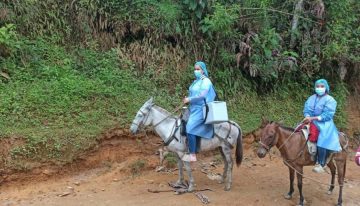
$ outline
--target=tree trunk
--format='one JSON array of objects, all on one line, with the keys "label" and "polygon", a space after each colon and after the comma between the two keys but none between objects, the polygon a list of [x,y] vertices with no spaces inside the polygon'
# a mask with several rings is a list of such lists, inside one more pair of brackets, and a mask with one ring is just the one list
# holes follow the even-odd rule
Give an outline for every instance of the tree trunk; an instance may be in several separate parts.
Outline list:
[{"label": "tree trunk", "polygon": [[302,12],[303,10],[303,6],[304,0],[299,0],[296,4],[295,6],[294,13],[292,21],[291,30],[291,34],[290,47],[292,50],[295,46],[296,40],[296,31],[298,26],[299,20],[299,16]]}]

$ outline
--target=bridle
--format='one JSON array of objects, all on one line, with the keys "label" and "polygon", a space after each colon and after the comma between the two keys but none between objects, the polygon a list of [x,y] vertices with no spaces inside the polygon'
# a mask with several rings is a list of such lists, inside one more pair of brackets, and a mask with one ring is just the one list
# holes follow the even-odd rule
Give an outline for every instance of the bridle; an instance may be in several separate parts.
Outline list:
[{"label": "bridle", "polygon": [[136,123],[132,122],[132,125],[136,125],[137,126],[139,130],[140,130],[144,129],[142,127],[145,123],[147,120],[149,116],[150,112],[151,109],[154,104],[153,104],[147,109],[150,110],[146,113],[140,109],[139,111],[144,117],[142,121],[139,122],[141,123]]},{"label": "bridle", "polygon": [[275,137],[274,137],[272,142],[268,145],[264,144],[262,141],[262,137],[261,135],[259,143],[266,151],[268,153],[272,147],[275,140]]},{"label": "bridle", "polygon": [[[155,104],[151,104],[148,108],[149,111],[146,113],[140,109],[139,111],[144,115],[144,116],[143,120],[139,123],[138,124],[133,122],[131,123],[138,127],[138,130],[144,130],[146,135],[146,131],[143,127],[143,126],[148,119],[149,115],[150,115],[150,111],[154,105]],[[172,129],[172,131],[169,137],[167,138],[165,138],[164,143],[165,146],[169,145],[170,143],[173,139],[177,139],[174,135],[174,134],[176,131],[175,127],[177,122],[178,118],[175,118],[175,123]],[[152,126],[152,130],[154,129],[161,123],[170,117],[176,112],[180,110],[183,106],[185,104],[181,104],[180,106],[176,108],[173,112],[169,114],[164,118]]]},{"label": "bridle", "polygon": [[[260,146],[261,144],[268,153],[269,151],[273,145],[273,144],[275,140],[275,136],[272,142],[268,145],[265,144],[261,141],[262,137],[261,135],[260,139],[259,144],[260,142]],[[280,150],[290,139],[291,136],[295,133],[297,128],[294,129],[294,130],[279,147],[278,149]]]},{"label": "bridle", "polygon": [[[269,152],[272,147],[274,142],[276,138],[275,136],[273,140],[269,145],[264,144],[261,140],[262,139],[262,135],[259,142],[262,147],[267,151],[265,152],[270,154]],[[292,136],[296,131],[298,127],[297,126],[294,130],[286,139],[278,148],[279,150],[290,140]],[[306,144],[305,142],[304,148],[300,151],[295,159],[289,160],[292,161],[293,161],[300,157],[302,154],[302,152],[306,145]],[[286,161],[285,159],[284,161]]]}]

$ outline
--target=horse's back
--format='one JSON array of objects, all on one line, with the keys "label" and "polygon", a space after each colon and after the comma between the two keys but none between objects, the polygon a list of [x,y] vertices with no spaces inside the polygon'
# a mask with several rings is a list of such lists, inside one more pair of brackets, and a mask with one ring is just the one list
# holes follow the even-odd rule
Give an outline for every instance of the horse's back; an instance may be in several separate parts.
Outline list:
[{"label": "horse's back", "polygon": [[241,133],[241,129],[239,125],[235,122],[230,120],[231,121],[219,123],[218,124],[214,124],[214,128],[215,134],[219,136],[224,138],[235,132],[237,133],[239,130]]},{"label": "horse's back", "polygon": [[340,144],[342,148],[342,149],[346,151],[348,147],[348,142],[349,142],[348,138],[346,134],[342,132],[339,132],[339,138]]}]

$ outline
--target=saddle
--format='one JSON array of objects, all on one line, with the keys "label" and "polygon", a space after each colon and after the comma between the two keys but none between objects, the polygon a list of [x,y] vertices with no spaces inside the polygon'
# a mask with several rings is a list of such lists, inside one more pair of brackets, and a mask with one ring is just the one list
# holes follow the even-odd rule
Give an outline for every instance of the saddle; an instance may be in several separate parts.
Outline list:
[{"label": "saddle", "polygon": [[316,159],[317,147],[316,142],[313,142],[308,140],[310,132],[310,126],[308,125],[304,125],[301,130],[301,131],[303,134],[306,140],[308,150],[310,155],[311,155],[311,158],[314,162]]},{"label": "saddle", "polygon": [[180,123],[180,135],[182,136],[186,136],[186,125],[190,115],[190,112],[188,108],[187,107],[183,107],[182,110],[180,118],[181,122]]},{"label": "saddle", "polygon": [[[190,112],[188,108],[183,106],[180,118],[180,123],[179,128],[180,126],[180,132],[181,138],[184,137],[185,137],[184,139],[186,143],[187,147],[188,145],[188,139],[186,138],[187,136],[186,127],[190,114]],[[200,138],[196,138],[196,145],[197,147],[196,151],[199,151],[201,146],[201,140]]]},{"label": "saddle", "polygon": [[[317,150],[317,146],[316,142],[313,142],[308,140],[310,132],[310,126],[308,125],[304,125],[301,130],[305,138],[307,143],[307,147],[313,161],[317,160],[316,159]],[[348,144],[348,140],[345,134],[346,133],[340,132],[339,133],[340,144],[343,150],[347,151]],[[332,157],[334,153],[332,153],[327,157],[326,162],[328,163]]]},{"label": "saddle", "polygon": [[[214,127],[214,137],[217,137],[231,148],[233,148],[233,146],[228,142],[228,138],[230,138],[231,126],[229,125],[235,125],[236,127],[236,123],[232,122],[233,121],[228,121],[229,126],[227,127],[226,125],[225,127],[221,124],[215,124]],[[180,117],[180,125],[178,126],[180,129],[180,134],[182,137],[186,137],[187,135],[186,129],[186,125],[190,115],[190,112],[188,108],[187,107],[183,107]],[[196,141],[197,147],[197,152],[200,148],[201,146],[201,138],[197,138],[197,143]],[[187,141],[187,138],[184,139]]]}]

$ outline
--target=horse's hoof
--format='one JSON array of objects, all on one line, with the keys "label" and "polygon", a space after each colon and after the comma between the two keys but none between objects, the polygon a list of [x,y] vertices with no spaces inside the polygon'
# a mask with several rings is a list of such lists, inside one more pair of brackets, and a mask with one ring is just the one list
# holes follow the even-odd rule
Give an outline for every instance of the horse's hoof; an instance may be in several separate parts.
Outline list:
[{"label": "horse's hoof", "polygon": [[224,189],[224,191],[230,191],[231,187],[232,186],[225,186]]},{"label": "horse's hoof", "polygon": [[302,203],[301,201],[297,206],[304,206],[304,205],[306,202],[305,198]]},{"label": "horse's hoof", "polygon": [[329,189],[327,192],[328,195],[331,195],[332,193],[331,189],[330,191]]},{"label": "horse's hoof", "polygon": [[193,192],[194,191],[194,187],[193,186],[189,186],[187,190],[189,192]]},{"label": "horse's hoof", "polygon": [[286,194],[284,196],[285,199],[290,200],[292,197],[292,195]]},{"label": "horse's hoof", "polygon": [[177,182],[176,180],[175,186],[181,186],[185,185],[184,182],[185,181],[178,180]]}]

